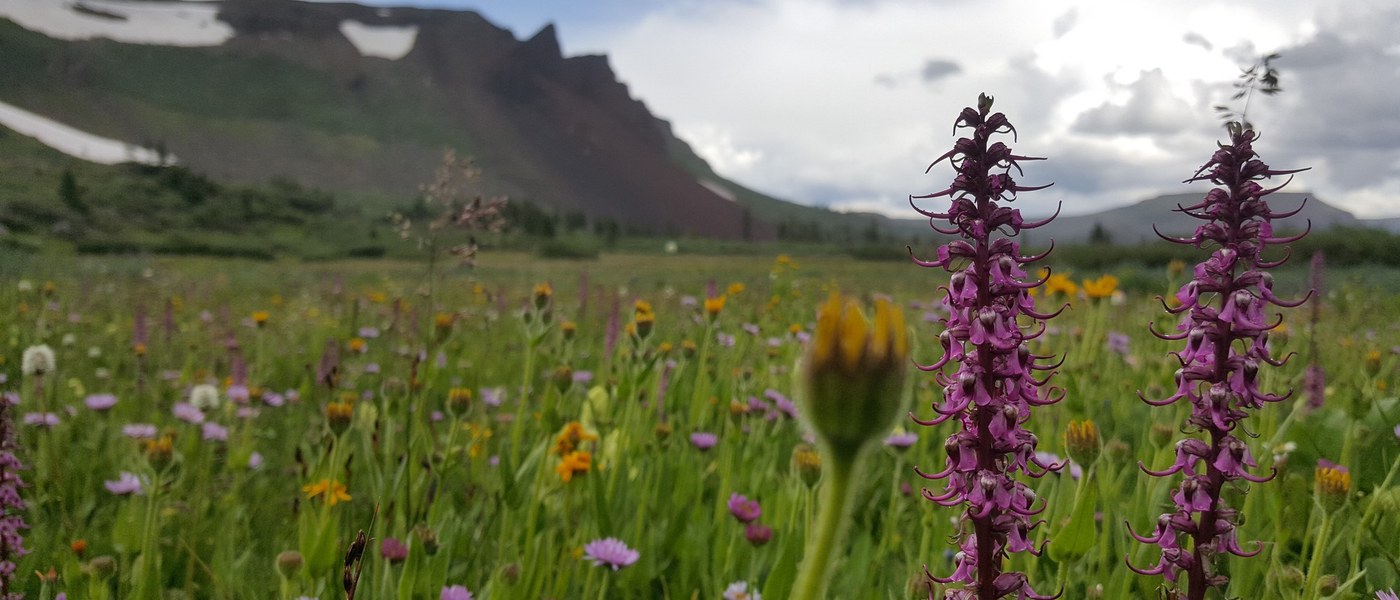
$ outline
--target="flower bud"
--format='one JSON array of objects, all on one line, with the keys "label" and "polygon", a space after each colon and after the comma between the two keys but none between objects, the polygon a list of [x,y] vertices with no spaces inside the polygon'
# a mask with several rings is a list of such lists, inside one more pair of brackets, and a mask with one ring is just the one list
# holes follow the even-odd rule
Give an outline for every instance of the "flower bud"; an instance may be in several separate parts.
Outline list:
[{"label": "flower bud", "polygon": [[1321,597],[1330,597],[1336,592],[1339,586],[1339,580],[1337,576],[1333,574],[1326,574],[1319,578],[1318,583],[1318,590]]},{"label": "flower bud", "polygon": [[500,579],[508,585],[513,585],[517,583],[520,577],[520,566],[516,563],[510,563],[503,566],[500,571]]},{"label": "flower bud", "polygon": [[300,571],[304,564],[304,559],[302,554],[295,550],[287,550],[278,554],[275,559],[275,566],[277,571],[283,578],[288,579],[292,578]]},{"label": "flower bud", "polygon": [[325,408],[325,413],[328,425],[333,432],[338,435],[347,430],[351,423],[354,413],[354,404],[348,401],[328,403]]},{"label": "flower bud", "polygon": [[774,531],[769,527],[756,522],[746,524],[744,530],[746,540],[756,547],[764,545],[770,541]]},{"label": "flower bud", "polygon": [[1275,581],[1277,586],[1281,589],[1296,589],[1303,586],[1305,578],[1303,572],[1295,566],[1280,566],[1280,567],[1270,570],[1267,576]]},{"label": "flower bud", "polygon": [[1162,447],[1171,441],[1175,434],[1175,428],[1167,423],[1155,423],[1151,426],[1150,437],[1154,447]]},{"label": "flower bud", "polygon": [[816,329],[804,369],[804,416],[815,433],[838,455],[853,456],[869,441],[885,434],[899,411],[908,351],[907,333],[901,310],[886,299],[877,299],[873,325],[861,312],[855,300],[833,293],[819,312]]},{"label": "flower bud", "polygon": [[117,570],[117,561],[111,556],[107,555],[103,555],[94,558],[89,562],[86,569],[88,573],[100,579],[106,580],[115,574]]},{"label": "flower bud", "polygon": [[421,525],[412,530],[415,536],[424,550],[425,554],[429,556],[434,556],[440,548],[439,541],[435,532],[426,526]]},{"label": "flower bud", "polygon": [[1327,511],[1335,511],[1345,503],[1351,491],[1351,477],[1348,468],[1320,459],[1315,474],[1316,498]]},{"label": "flower bud", "polygon": [[552,288],[549,283],[540,283],[535,286],[533,293],[533,304],[536,310],[544,311],[549,306],[552,296]]},{"label": "flower bud", "polygon": [[803,443],[794,448],[791,459],[793,469],[802,481],[809,486],[815,485],[819,481],[821,473],[821,456],[810,445]]},{"label": "flower bud", "polygon": [[1100,442],[1099,433],[1096,425],[1091,419],[1081,421],[1071,421],[1067,426],[1065,434],[1065,443],[1067,451],[1071,458],[1080,464],[1086,467],[1092,464],[1098,457],[1100,453]]},{"label": "flower bud", "polygon": [[573,385],[573,372],[572,367],[566,364],[558,366],[554,370],[551,379],[557,390],[561,393],[565,392]]}]

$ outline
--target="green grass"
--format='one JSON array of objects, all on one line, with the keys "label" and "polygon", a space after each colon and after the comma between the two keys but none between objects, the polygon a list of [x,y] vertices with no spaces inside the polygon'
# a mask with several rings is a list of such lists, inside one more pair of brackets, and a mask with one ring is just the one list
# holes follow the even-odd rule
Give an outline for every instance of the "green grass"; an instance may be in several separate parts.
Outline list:
[{"label": "green grass", "polygon": [[[909,265],[836,258],[798,258],[796,270],[777,266],[772,257],[608,254],[589,262],[540,260],[522,253],[486,253],[473,273],[454,269],[431,280],[417,261],[222,261],[190,259],[0,256],[0,371],[22,399],[16,413],[55,412],[58,427],[18,426],[30,530],[18,580],[29,598],[157,597],[157,589],[193,598],[339,598],[341,556],[360,528],[370,536],[359,598],[436,598],[443,585],[465,585],[481,598],[718,598],[729,583],[745,580],[769,598],[787,598],[817,505],[817,491],[791,464],[804,428],[786,416],[731,411],[732,403],[796,394],[793,374],[803,349],[789,328],[811,332],[816,305],[834,285],[856,294],[888,293],[906,310],[917,362],[935,358],[938,325],[925,320],[942,275]],[[1397,583],[1400,493],[1379,487],[1400,457],[1392,427],[1400,420],[1395,352],[1398,297],[1350,279],[1332,272],[1318,328],[1309,327],[1305,310],[1287,311],[1288,332],[1272,337],[1279,353],[1300,352],[1285,368],[1265,370],[1266,389],[1296,386],[1309,359],[1328,371],[1327,405],[1288,420],[1294,401],[1268,407],[1251,418],[1251,450],[1263,469],[1279,467],[1279,478],[1229,496],[1247,514],[1240,538],[1265,542],[1263,555],[1227,561],[1232,597],[1296,599],[1306,572],[1335,575],[1345,586],[1334,598],[1366,598]],[[1053,475],[1029,483],[1050,505],[1035,535],[1060,544],[1086,532],[1083,521],[1070,525],[1076,495],[1097,511],[1082,558],[1017,556],[1008,566],[1028,572],[1036,589],[1081,598],[1101,584],[1106,598],[1148,598],[1162,581],[1128,572],[1122,559],[1151,565],[1155,552],[1126,538],[1123,522],[1145,530],[1166,507],[1172,480],[1145,477],[1137,464],[1169,465],[1185,408],[1153,409],[1136,400],[1135,390],[1156,397],[1172,386],[1173,345],[1148,336],[1146,321],[1166,321],[1152,296],[1171,288],[1165,270],[1136,274],[1122,305],[1076,301],[1035,350],[1067,356],[1054,381],[1068,392],[1065,402],[1036,411],[1028,425],[1046,451],[1065,455],[1063,430],[1070,419],[1094,419],[1107,445],[1088,480]],[[878,447],[855,484],[853,526],[838,549],[831,598],[914,598],[923,566],[946,576],[956,513],[919,499],[913,466],[938,470],[950,425],[927,429],[903,422],[920,440],[907,452]],[[204,440],[201,427],[178,421],[170,411],[194,383],[227,384],[238,356],[245,363],[250,388],[298,392],[301,399],[276,408],[254,399],[255,417],[226,401],[205,416],[229,429],[227,442]],[[1319,457],[1351,467],[1353,492],[1319,540],[1322,512],[1312,507],[1313,466]],[[599,437],[581,444],[593,457],[590,470],[564,483],[556,472],[555,436],[572,420]],[[638,563],[614,573],[578,558],[585,542],[615,536],[640,553]],[[773,541],[753,547],[724,505],[735,491],[759,501]],[[650,337],[605,348],[614,305],[619,325],[629,322],[635,298],[653,305],[657,321]],[[157,460],[121,432],[122,424],[152,423],[174,438],[171,460]],[[40,342],[55,348],[58,368],[40,382],[19,372],[21,351]],[[930,375],[912,372],[902,402],[922,416],[942,394]],[[721,292],[742,283],[712,325],[684,297],[701,297],[712,280]],[[553,283],[551,321],[522,321],[520,311],[539,282]],[[340,375],[333,390],[315,380],[327,339],[340,347]],[[125,470],[147,478],[148,495],[117,497],[103,487]],[[342,481],[351,500],[331,505],[302,488],[325,479]],[[274,568],[274,556],[289,549],[303,553],[306,566],[284,579]],[[331,427],[324,406],[345,398],[355,406],[347,428]],[[390,565],[378,551],[387,536],[408,544],[408,562]],[[147,353],[138,357],[131,345],[136,314],[148,318]],[[89,411],[82,399],[100,391],[119,396],[110,412]],[[1111,330],[1131,336],[1129,355],[1109,353],[1103,338]],[[700,453],[687,439],[700,430],[720,435],[715,449]],[[119,567],[109,580],[89,568],[96,556],[111,556]],[[349,345],[365,326],[379,329],[358,354]],[[483,391],[500,388],[507,399],[500,407],[483,403]],[[1296,444],[1286,460],[1276,460],[1272,440]],[[31,574],[52,567],[60,577],[46,586]],[[470,402],[453,404],[451,389],[471,389]],[[1307,339],[1315,334],[1327,351],[1309,356]],[[256,310],[270,314],[262,328],[248,321]],[[570,340],[560,333],[564,320],[578,325]],[[593,378],[578,384],[565,374],[585,371]],[[736,337],[732,348],[716,342],[718,332]],[[433,324],[438,313],[453,316],[444,328]],[[671,360],[665,397],[657,391]]]}]

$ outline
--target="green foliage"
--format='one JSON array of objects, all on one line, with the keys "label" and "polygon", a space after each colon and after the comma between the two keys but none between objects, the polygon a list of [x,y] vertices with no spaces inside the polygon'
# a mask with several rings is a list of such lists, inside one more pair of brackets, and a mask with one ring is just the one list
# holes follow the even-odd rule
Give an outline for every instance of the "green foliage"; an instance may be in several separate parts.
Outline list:
[{"label": "green foliage", "polygon": [[[436,597],[444,584],[466,585],[481,598],[717,599],[732,581],[781,599],[793,586],[817,503],[816,488],[792,465],[804,428],[783,414],[730,408],[795,393],[791,373],[805,349],[789,327],[807,331],[827,285],[889,295],[909,312],[912,358],[925,365],[937,358],[939,325],[917,311],[930,310],[937,278],[908,264],[828,258],[672,255],[604,254],[595,262],[543,259],[527,253],[486,253],[471,278],[450,273],[430,301],[420,294],[422,265],[400,260],[300,263],[180,258],[0,255],[1,369],[22,413],[48,411],[61,417],[55,428],[20,425],[30,528],[19,574],[55,568],[61,578],[41,594],[38,577],[18,578],[26,597],[93,598],[106,585],[120,597],[138,597],[138,584],[177,590],[188,598],[337,598],[340,560],[355,531],[365,528],[374,541],[365,556],[360,598]],[[1279,476],[1229,498],[1247,516],[1239,538],[1265,541],[1263,555],[1227,562],[1233,598],[1293,598],[1280,573],[1300,572],[1315,560],[1359,598],[1395,583],[1400,534],[1394,476],[1400,449],[1391,430],[1400,419],[1400,364],[1385,333],[1400,314],[1398,296],[1361,284],[1377,274],[1343,266],[1329,271],[1320,322],[1310,326],[1301,310],[1285,311],[1288,329],[1270,337],[1280,354],[1302,352],[1283,368],[1264,371],[1260,385],[1273,392],[1297,385],[1309,360],[1327,371],[1328,392],[1320,410],[1293,399],[1261,410],[1247,441],[1261,473],[1278,467]],[[1105,598],[1150,598],[1160,580],[1132,574],[1122,563],[1152,564],[1156,551],[1128,540],[1122,523],[1147,531],[1167,505],[1172,482],[1143,476],[1138,462],[1159,470],[1172,462],[1175,449],[1152,431],[1158,422],[1175,434],[1186,408],[1151,409],[1133,395],[1169,395],[1178,346],[1150,337],[1144,323],[1168,319],[1152,296],[1178,285],[1164,269],[1114,270],[1129,290],[1122,304],[1077,299],[1030,350],[1065,357],[1056,379],[1068,396],[1027,423],[1046,451],[1067,455],[1062,433],[1070,420],[1092,419],[1106,442],[1092,472],[1077,482],[1067,473],[1027,481],[1047,507],[1033,542],[1049,541],[1046,559],[1014,558],[1038,588],[1081,599],[1100,584]],[[904,452],[883,446],[870,453],[851,500],[853,524],[839,548],[829,598],[922,598],[921,566],[946,576],[957,511],[922,501],[914,468],[941,469],[952,424],[926,429],[904,422],[920,439]],[[275,407],[258,397],[205,411],[206,420],[229,428],[228,441],[207,440],[202,427],[175,419],[169,408],[191,385],[230,378],[235,354],[246,363],[249,387],[300,396]],[[1353,489],[1319,544],[1320,515],[1314,512],[1312,469],[1320,457],[1351,466]],[[564,484],[553,447],[564,424],[576,419],[598,438],[579,445],[593,456],[590,470]],[[751,546],[724,504],[735,491],[758,500],[774,537],[764,546]],[[642,555],[638,563],[613,573],[578,558],[583,544],[615,536]],[[656,320],[648,337],[605,342],[614,301],[625,324],[637,299],[649,301]],[[172,461],[158,464],[121,427],[146,422],[174,435]],[[18,370],[25,346],[51,344],[59,360],[41,391]],[[914,373],[904,400],[921,416],[942,390],[931,375]],[[684,296],[702,297],[711,279],[722,289],[742,282],[712,322]],[[124,470],[152,479],[146,496],[113,496],[103,486]],[[330,338],[342,351],[335,389],[318,383],[314,369]],[[553,283],[547,322],[538,310],[526,324],[517,309],[545,281]],[[351,499],[333,505],[303,489],[326,478],[342,483]],[[354,416],[339,434],[328,425],[325,405],[349,397]],[[377,550],[388,536],[409,545],[409,561],[391,566]],[[148,316],[149,348],[139,356],[131,346],[138,306]],[[304,554],[305,567],[281,577],[273,558],[292,548]],[[107,412],[87,409],[83,398],[104,391],[120,398]],[[118,566],[111,580],[99,580],[90,563],[98,556],[111,556]],[[720,442],[704,453],[690,445],[691,432],[715,432]],[[1110,330],[1131,338],[1125,356],[1105,347]],[[561,367],[593,374],[588,382],[554,375]],[[184,243],[232,244],[237,238],[218,234]],[[1329,340],[1326,352],[1308,355],[1309,336]],[[1301,282],[1289,275],[1275,289],[1295,295]],[[482,401],[486,389],[505,393],[499,407]],[[418,528],[429,529],[438,548],[430,554]],[[471,389],[470,399],[453,401],[453,388]],[[356,351],[349,339],[376,328]],[[88,545],[81,557],[68,545],[80,537]],[[256,310],[269,312],[263,327],[249,319]],[[564,320],[577,324],[572,338],[559,331]],[[253,451],[264,459],[260,468],[248,468]]]}]

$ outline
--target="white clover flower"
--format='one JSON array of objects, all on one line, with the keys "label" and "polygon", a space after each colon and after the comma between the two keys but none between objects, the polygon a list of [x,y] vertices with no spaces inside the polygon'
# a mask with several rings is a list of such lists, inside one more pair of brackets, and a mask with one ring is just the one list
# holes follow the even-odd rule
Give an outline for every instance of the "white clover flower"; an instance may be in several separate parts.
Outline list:
[{"label": "white clover flower", "polygon": [[32,281],[25,279],[18,282],[18,290],[21,292],[30,292],[34,290],[34,285]]},{"label": "white clover flower", "polygon": [[22,357],[22,372],[27,376],[42,375],[55,369],[55,353],[47,344],[35,345],[24,350]]},{"label": "white clover flower", "polygon": [[73,346],[76,342],[76,336],[72,333],[68,333],[63,336],[61,341],[62,345],[67,346]]},{"label": "white clover flower", "polygon": [[99,358],[102,354],[102,349],[98,346],[93,346],[88,349],[87,354],[89,358]]},{"label": "white clover flower", "polygon": [[220,403],[220,397],[217,388],[212,385],[206,384],[202,384],[192,387],[190,394],[190,403],[202,410],[217,409]]}]

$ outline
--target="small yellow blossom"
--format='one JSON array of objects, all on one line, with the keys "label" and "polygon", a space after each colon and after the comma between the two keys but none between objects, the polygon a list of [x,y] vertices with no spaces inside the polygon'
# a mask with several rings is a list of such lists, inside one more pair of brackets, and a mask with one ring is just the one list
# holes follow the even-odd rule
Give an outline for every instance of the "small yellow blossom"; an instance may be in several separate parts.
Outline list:
[{"label": "small yellow blossom", "polygon": [[573,451],[563,456],[560,463],[556,466],[556,470],[563,482],[569,483],[576,474],[585,474],[589,471],[591,463],[591,454],[586,451]]},{"label": "small yellow blossom", "polygon": [[1324,507],[1330,510],[1335,510],[1344,504],[1351,491],[1351,476],[1348,469],[1327,461],[1320,461],[1315,471],[1316,493],[1318,499]]},{"label": "small yellow blossom", "polygon": [[1044,287],[1047,297],[1052,296],[1057,293],[1062,294],[1067,297],[1072,297],[1078,293],[1078,286],[1065,274],[1051,274],[1045,282]]},{"label": "small yellow blossom", "polygon": [[548,282],[536,284],[533,293],[534,308],[542,310],[548,305],[552,297],[553,291],[551,285]]},{"label": "small yellow blossom", "polygon": [[313,499],[319,496],[323,498],[326,503],[332,506],[340,502],[350,501],[352,498],[347,492],[346,486],[337,480],[323,479],[323,480],[302,486],[302,490],[308,499]]},{"label": "small yellow blossom", "polygon": [[727,295],[734,296],[740,294],[745,291],[746,287],[744,283],[738,282],[733,282],[728,286],[727,291]]},{"label": "small yellow blossom", "polygon": [[706,299],[704,303],[704,308],[707,315],[712,319],[716,318],[722,311],[725,305],[727,298],[724,294],[715,297]]},{"label": "small yellow blossom", "polygon": [[1112,295],[1117,288],[1119,281],[1116,276],[1109,274],[1105,274],[1097,279],[1089,280],[1084,280],[1081,284],[1087,297],[1091,299],[1099,299],[1106,298]]},{"label": "small yellow blossom", "polygon": [[556,438],[553,452],[562,456],[574,452],[581,443],[588,441],[596,441],[598,436],[586,430],[580,422],[574,421],[567,424]]},{"label": "small yellow blossom", "polygon": [[261,327],[267,323],[270,317],[268,311],[256,311],[251,314],[252,320],[256,326]]}]

